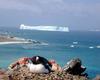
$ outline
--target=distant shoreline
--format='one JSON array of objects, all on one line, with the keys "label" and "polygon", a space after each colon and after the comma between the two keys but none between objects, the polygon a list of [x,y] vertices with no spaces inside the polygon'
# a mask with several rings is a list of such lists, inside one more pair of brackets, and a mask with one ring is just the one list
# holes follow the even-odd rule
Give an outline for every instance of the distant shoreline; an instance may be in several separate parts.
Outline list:
[{"label": "distant shoreline", "polygon": [[32,43],[32,42],[26,39],[22,38],[15,37],[9,36],[4,36],[0,35],[0,44],[15,44],[28,43]]}]

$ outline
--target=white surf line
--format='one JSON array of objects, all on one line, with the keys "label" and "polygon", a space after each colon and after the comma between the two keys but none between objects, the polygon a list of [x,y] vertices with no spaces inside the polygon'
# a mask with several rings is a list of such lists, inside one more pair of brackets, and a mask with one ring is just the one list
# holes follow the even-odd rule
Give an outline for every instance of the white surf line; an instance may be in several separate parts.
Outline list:
[{"label": "white surf line", "polygon": [[33,42],[22,41],[24,42],[18,41],[14,41],[16,42],[13,41],[11,42],[0,42],[0,45],[7,44],[26,44],[31,43]]}]

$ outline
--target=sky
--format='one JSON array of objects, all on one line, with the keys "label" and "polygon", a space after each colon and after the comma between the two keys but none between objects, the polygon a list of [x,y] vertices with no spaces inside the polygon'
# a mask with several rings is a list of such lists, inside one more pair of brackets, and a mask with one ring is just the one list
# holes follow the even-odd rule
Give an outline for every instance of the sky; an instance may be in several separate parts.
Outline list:
[{"label": "sky", "polygon": [[75,30],[100,30],[100,0],[0,0],[0,26],[17,27],[19,27],[20,24],[33,25],[43,25],[60,26],[65,26],[70,28],[68,29]]}]

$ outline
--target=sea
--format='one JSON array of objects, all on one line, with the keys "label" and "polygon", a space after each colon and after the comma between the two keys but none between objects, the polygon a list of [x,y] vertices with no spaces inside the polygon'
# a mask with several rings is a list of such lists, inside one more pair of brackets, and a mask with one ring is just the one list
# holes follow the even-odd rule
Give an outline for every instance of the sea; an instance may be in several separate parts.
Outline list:
[{"label": "sea", "polygon": [[19,28],[13,27],[0,27],[0,35],[8,35],[12,36],[17,37],[28,39],[34,40],[44,43],[42,44],[8,44],[0,45],[0,68],[8,68],[9,65],[18,59],[22,57],[31,57],[37,55],[47,58],[48,60],[52,59],[56,60],[57,63],[62,67],[70,60],[74,58],[80,58],[82,61],[82,65],[86,67],[87,68],[85,72],[88,73],[89,77],[95,77],[96,75],[100,75],[100,32],[94,31],[78,31],[62,32],[48,31],[44,31],[26,30],[20,30]]}]

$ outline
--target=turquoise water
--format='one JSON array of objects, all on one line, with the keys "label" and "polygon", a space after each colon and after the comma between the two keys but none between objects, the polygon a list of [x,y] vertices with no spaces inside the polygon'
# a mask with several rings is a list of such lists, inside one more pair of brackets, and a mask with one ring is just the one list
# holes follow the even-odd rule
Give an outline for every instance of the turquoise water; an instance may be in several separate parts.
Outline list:
[{"label": "turquoise water", "polygon": [[[100,32],[86,32],[72,31],[68,33],[60,32],[49,32],[35,31],[21,30],[13,28],[9,29],[11,28],[0,28],[0,33],[3,33],[8,34],[13,36],[22,37],[24,38],[36,40],[48,43],[48,45],[43,45],[23,44],[4,45],[0,45],[0,67],[2,67],[7,68],[9,64],[21,57],[26,56],[31,57],[35,55],[39,55],[47,58],[48,59],[54,59],[62,66],[64,66],[70,59],[79,57],[82,61],[84,66],[88,67],[86,72],[89,74],[90,77],[94,77],[95,75],[100,74],[100,56],[100,48],[95,47],[98,46],[100,46],[100,35],[99,37]],[[72,42],[74,42],[79,42],[76,44]],[[94,48],[88,48],[92,46]],[[74,47],[72,46],[73,44],[74,46]]]}]

